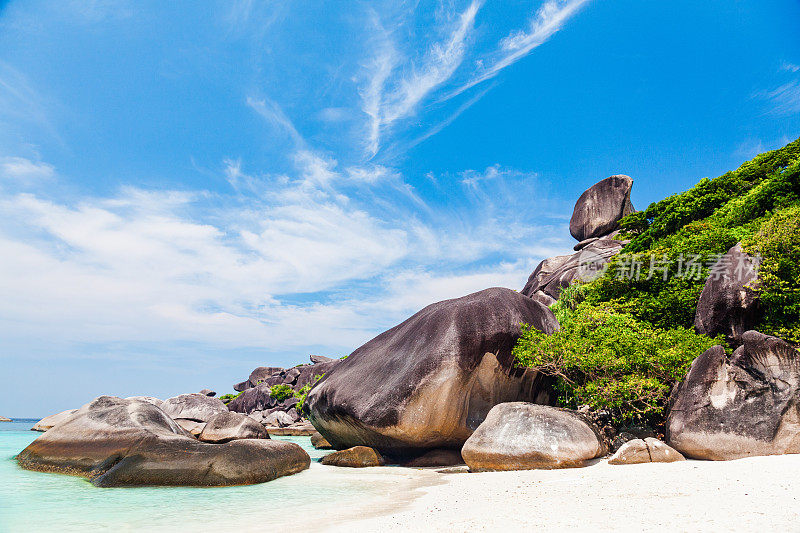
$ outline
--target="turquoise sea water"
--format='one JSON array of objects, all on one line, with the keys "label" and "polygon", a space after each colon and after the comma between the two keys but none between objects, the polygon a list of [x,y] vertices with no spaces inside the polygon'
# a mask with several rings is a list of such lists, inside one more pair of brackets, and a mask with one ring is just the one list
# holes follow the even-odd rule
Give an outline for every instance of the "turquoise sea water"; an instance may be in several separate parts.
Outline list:
[{"label": "turquoise sea water", "polygon": [[389,476],[321,465],[317,461],[327,453],[313,448],[308,437],[273,437],[298,443],[312,456],[312,468],[299,474],[252,486],[214,488],[185,488],[159,487],[99,489],[79,477],[26,471],[17,466],[14,456],[41,434],[29,430],[34,421],[0,423],[0,532],[77,531],[85,532],[104,531],[262,531],[278,528],[284,531],[297,529],[314,530],[313,524],[337,514],[344,508],[373,496],[384,496],[402,488],[403,479],[388,468]]}]

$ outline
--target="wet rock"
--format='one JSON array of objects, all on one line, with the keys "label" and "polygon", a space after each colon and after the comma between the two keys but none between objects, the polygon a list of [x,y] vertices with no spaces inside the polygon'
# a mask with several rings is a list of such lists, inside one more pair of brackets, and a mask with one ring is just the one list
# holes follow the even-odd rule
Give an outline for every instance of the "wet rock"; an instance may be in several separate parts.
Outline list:
[{"label": "wet rock", "polygon": [[314,448],[319,449],[327,450],[328,449],[334,449],[330,444],[320,433],[315,431],[311,436],[311,443]]}]

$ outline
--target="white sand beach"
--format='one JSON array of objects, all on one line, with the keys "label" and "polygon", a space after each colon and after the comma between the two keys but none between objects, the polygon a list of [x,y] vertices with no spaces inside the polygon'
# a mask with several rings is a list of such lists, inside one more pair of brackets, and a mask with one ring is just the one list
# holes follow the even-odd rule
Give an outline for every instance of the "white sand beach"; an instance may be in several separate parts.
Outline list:
[{"label": "white sand beach", "polygon": [[438,474],[439,484],[415,489],[417,497],[409,500],[388,494],[384,504],[360,510],[359,514],[327,524],[327,531],[515,531],[519,530],[638,531],[659,529],[669,531],[800,531],[800,454],[751,458],[724,462],[687,461],[675,463],[614,466],[604,460],[586,468],[562,470],[538,470],[509,472]]}]

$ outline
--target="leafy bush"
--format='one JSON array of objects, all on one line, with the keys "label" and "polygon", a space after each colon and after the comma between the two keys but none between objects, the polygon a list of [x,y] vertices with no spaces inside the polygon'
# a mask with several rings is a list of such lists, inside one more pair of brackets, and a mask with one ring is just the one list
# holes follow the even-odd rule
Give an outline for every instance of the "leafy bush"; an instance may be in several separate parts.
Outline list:
[{"label": "leafy bush", "polygon": [[776,335],[794,343],[800,343],[800,205],[793,205],[777,212],[764,220],[757,233],[743,243],[744,249],[752,255],[760,255],[762,261],[759,271],[759,278],[757,286],[764,315],[760,328],[762,332]]},{"label": "leafy bush", "polygon": [[660,424],[667,398],[672,385],[683,377],[691,363],[698,355],[712,346],[723,342],[722,338],[712,339],[685,328],[660,329],[626,314],[618,313],[608,306],[595,306],[588,302],[579,303],[571,312],[560,302],[553,306],[562,316],[560,331],[548,335],[528,326],[523,326],[523,334],[513,351],[516,362],[556,378],[559,405],[573,408],[586,405],[593,409],[610,411],[613,422],[619,425],[635,423]]},{"label": "leafy bush", "polygon": [[239,392],[237,393],[233,393],[225,394],[219,397],[219,398],[222,402],[226,404],[230,402],[239,397],[239,396],[243,393]]},{"label": "leafy bush", "polygon": [[325,375],[323,374],[319,375],[315,375],[312,383],[309,383],[300,388],[299,390],[294,392],[294,396],[299,400],[296,406],[298,412],[302,412],[303,407],[305,403],[307,396],[312,387]]},{"label": "leafy bush", "polygon": [[270,387],[270,396],[280,402],[294,395],[294,392],[291,386],[284,384],[280,384]]}]

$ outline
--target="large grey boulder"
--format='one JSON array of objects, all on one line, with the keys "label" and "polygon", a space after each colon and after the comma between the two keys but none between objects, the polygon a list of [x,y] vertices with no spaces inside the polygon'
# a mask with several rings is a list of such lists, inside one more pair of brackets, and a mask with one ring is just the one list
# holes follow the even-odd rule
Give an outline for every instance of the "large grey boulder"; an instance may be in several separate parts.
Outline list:
[{"label": "large grey boulder", "polygon": [[628,175],[615,175],[600,181],[584,192],[577,201],[570,222],[570,232],[575,239],[582,241],[596,237],[601,237],[610,233],[618,228],[620,219],[634,211],[630,198],[633,181]]},{"label": "large grey boulder", "polygon": [[742,344],[728,360],[722,346],[712,347],[694,361],[685,379],[673,391],[667,423],[667,443],[687,457],[696,459],[725,460],[751,456],[800,453],[800,354],[791,346],[780,339],[749,330],[741,336]]},{"label": "large grey boulder", "polygon": [[248,389],[243,392],[236,398],[227,404],[228,410],[235,412],[248,414],[257,411],[262,411],[274,408],[278,402],[270,394],[271,386],[261,383],[255,387]]},{"label": "large grey boulder", "polygon": [[229,410],[221,400],[198,393],[193,393],[189,394],[184,394],[170,398],[164,401],[160,408],[171,418],[180,418],[193,420],[201,422],[206,422],[215,415]]},{"label": "large grey boulder", "polygon": [[590,282],[601,275],[613,257],[617,255],[628,241],[615,239],[612,234],[604,238],[598,239],[574,254],[549,258],[541,262],[531,275],[521,292],[524,296],[535,297],[542,302],[545,296],[557,300],[562,289],[567,287],[575,281]]},{"label": "large grey boulder", "polygon": [[241,392],[251,388],[255,387],[260,383],[270,381],[269,386],[282,383],[282,377],[275,378],[276,374],[279,375],[285,370],[280,367],[258,367],[253,370],[246,381],[237,384],[233,387],[237,392]]},{"label": "large grey boulder", "polygon": [[308,454],[295,444],[264,439],[237,440],[224,444],[204,444],[192,438],[159,408],[147,402],[102,396],[89,403],[39,437],[17,456],[18,464],[25,469],[83,476],[89,478],[94,485],[104,487],[158,485],[215,486],[260,483],[309,468],[310,460]]},{"label": "large grey boulder", "polygon": [[433,448],[459,448],[495,404],[519,399],[544,403],[551,401],[550,380],[531,370],[513,368],[511,351],[520,334],[520,324],[525,323],[549,334],[559,327],[554,315],[547,307],[508,289],[492,288],[463,297],[432,304],[402,323],[374,338],[337,363],[309,392],[306,402],[309,418],[320,433],[337,449],[360,445],[370,446],[390,455],[421,451]]},{"label": "large grey boulder", "polygon": [[278,427],[285,427],[291,425],[297,421],[298,419],[283,411],[278,410],[270,413],[264,417],[261,423],[265,426]]},{"label": "large grey boulder", "polygon": [[162,407],[164,402],[164,401],[158,398],[153,397],[149,396],[133,396],[126,399],[133,399],[138,400],[145,401],[154,405],[158,407]]},{"label": "large grey boulder", "polygon": [[326,363],[336,361],[336,359],[324,356],[316,355],[310,355],[310,359],[312,364]]},{"label": "large grey boulder", "polygon": [[723,334],[731,341],[737,341],[745,331],[752,329],[757,323],[759,316],[757,292],[753,286],[758,279],[758,260],[743,252],[740,242],[730,249],[712,268],[698,302],[695,320],[695,328],[698,333],[714,336]]},{"label": "large grey boulder", "polygon": [[269,436],[264,426],[254,419],[246,415],[232,412],[225,412],[213,416],[205,425],[202,431],[198,437],[200,441],[214,443],[222,443],[238,439],[268,439]]},{"label": "large grey boulder", "polygon": [[30,430],[36,431],[45,432],[66,419],[76,412],[78,409],[70,409],[46,417],[37,422]]},{"label": "large grey boulder", "polygon": [[674,449],[658,439],[649,437],[644,439],[634,439],[630,440],[621,446],[609,460],[608,463],[612,465],[637,464],[656,462],[666,463],[680,461],[684,461],[686,458]]},{"label": "large grey boulder", "polygon": [[550,469],[583,466],[589,461],[605,454],[606,449],[599,429],[587,419],[575,412],[552,407],[522,402],[500,404],[492,408],[485,420],[465,443],[461,451],[461,455],[471,471]]}]

